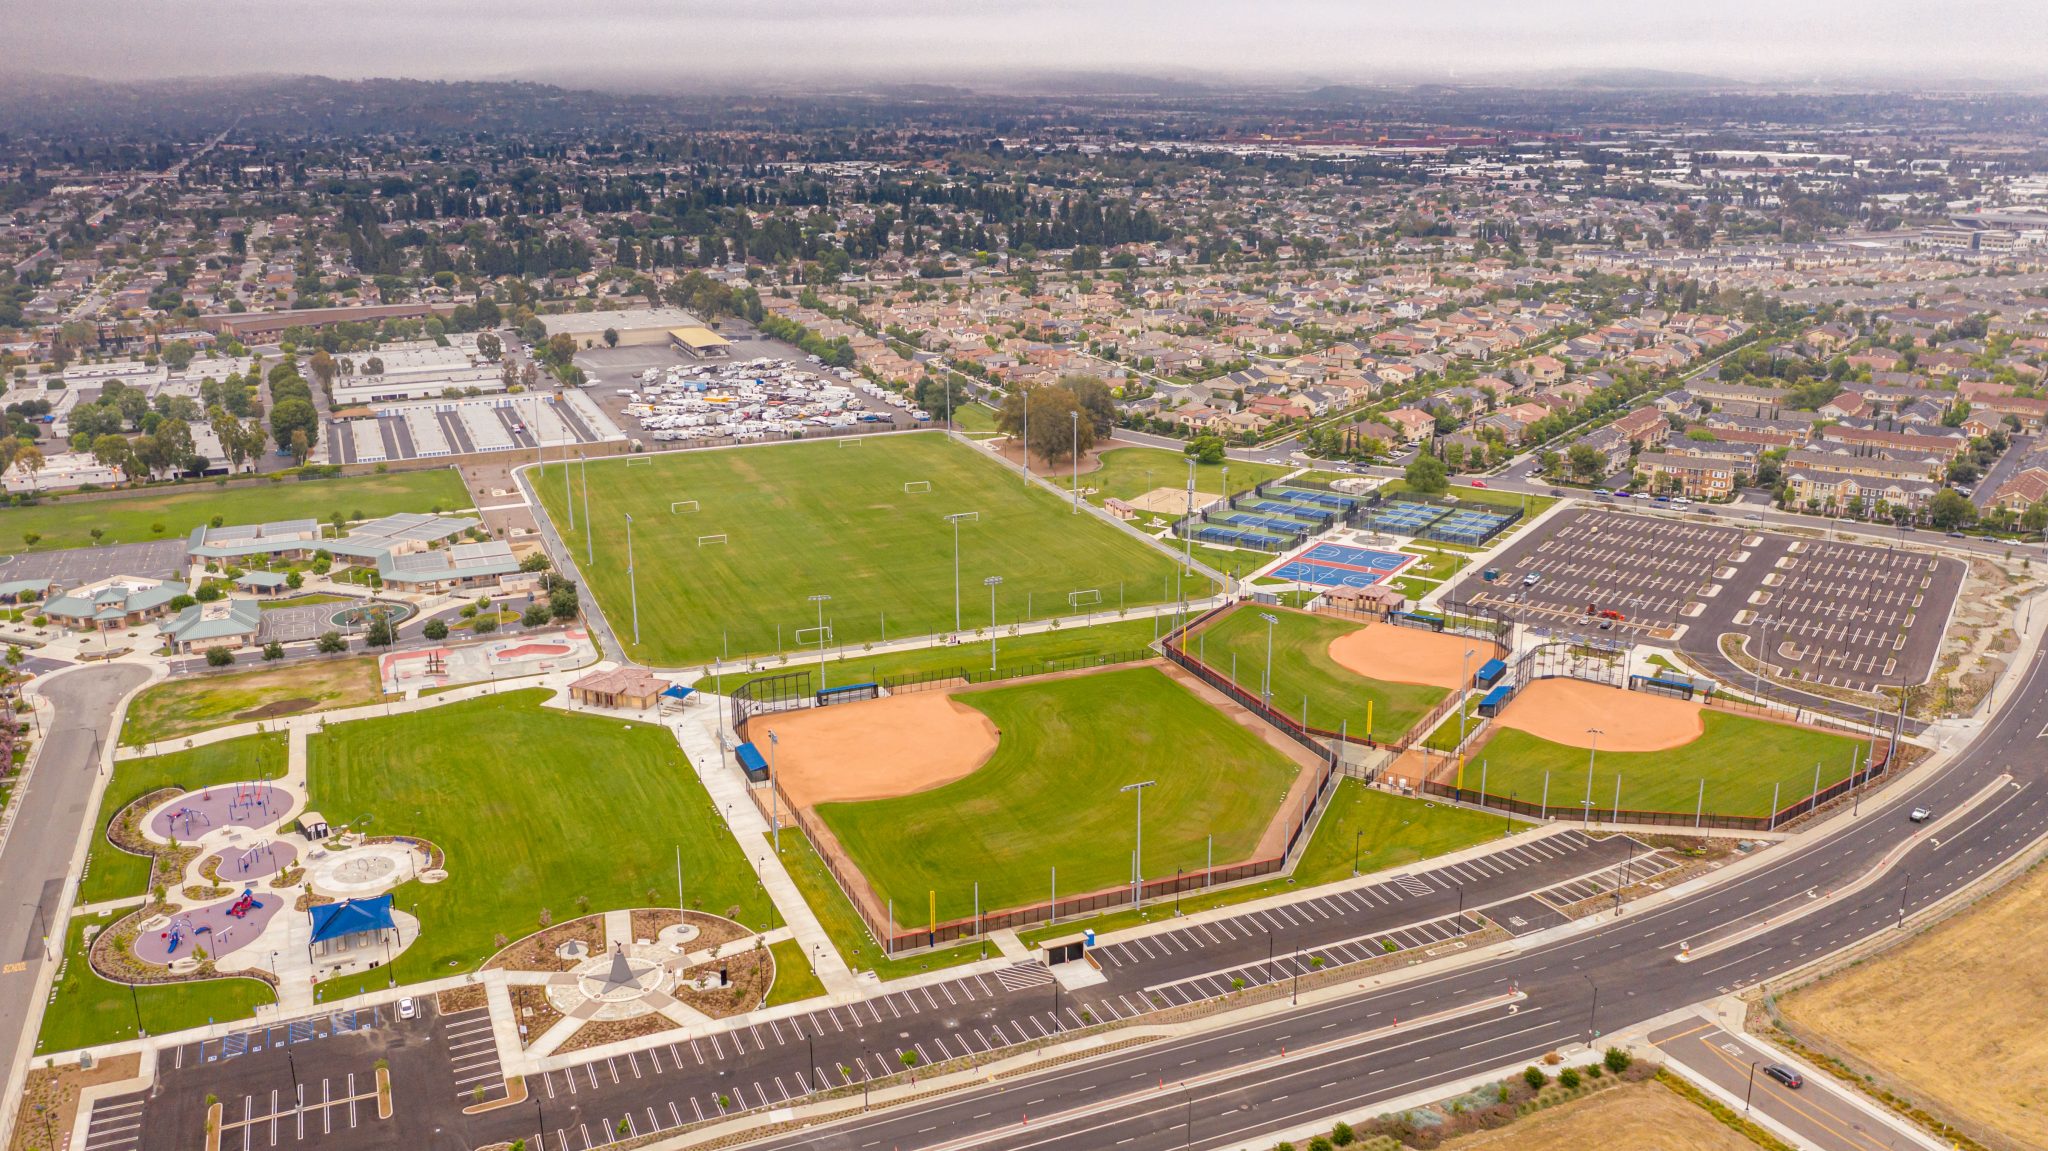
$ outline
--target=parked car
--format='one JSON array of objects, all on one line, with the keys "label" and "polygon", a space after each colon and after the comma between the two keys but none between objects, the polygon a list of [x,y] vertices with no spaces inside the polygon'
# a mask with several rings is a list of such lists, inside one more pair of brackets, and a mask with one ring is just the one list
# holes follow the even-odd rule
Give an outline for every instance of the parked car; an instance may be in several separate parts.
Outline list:
[{"label": "parked car", "polygon": [[398,1006],[398,1015],[401,1020],[411,1020],[417,1018],[419,1013],[418,1005],[415,998],[408,996],[400,999]]}]

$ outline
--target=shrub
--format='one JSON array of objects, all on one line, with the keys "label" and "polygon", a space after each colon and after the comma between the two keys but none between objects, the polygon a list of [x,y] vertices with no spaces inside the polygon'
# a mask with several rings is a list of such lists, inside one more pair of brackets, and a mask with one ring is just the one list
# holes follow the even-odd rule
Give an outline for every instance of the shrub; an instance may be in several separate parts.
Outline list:
[{"label": "shrub", "polygon": [[1581,1076],[1576,1068],[1566,1067],[1559,1073],[1558,1080],[1561,1086],[1569,1090],[1579,1088],[1581,1081]]},{"label": "shrub", "polygon": [[498,627],[498,619],[494,616],[483,616],[476,619],[472,625],[473,633],[480,635],[495,632]]},{"label": "shrub", "polygon": [[1336,1146],[1341,1147],[1348,1146],[1354,1142],[1356,1138],[1355,1133],[1348,1123],[1340,1121],[1334,1125],[1331,1135],[1331,1142]]},{"label": "shrub", "polygon": [[1617,1047],[1611,1047],[1606,1051],[1603,1062],[1607,1069],[1618,1074],[1628,1069],[1633,1061],[1632,1055],[1625,1050]]},{"label": "shrub", "polygon": [[264,660],[271,661],[282,659],[285,653],[281,642],[271,641],[264,646],[262,655]]},{"label": "shrub", "polygon": [[206,662],[213,667],[224,667],[234,663],[234,655],[230,649],[223,647],[215,647],[207,650],[206,655]]},{"label": "shrub", "polygon": [[331,631],[321,634],[316,641],[316,649],[323,653],[337,653],[347,650],[347,641],[338,632]]},{"label": "shrub", "polygon": [[521,617],[521,623],[528,628],[535,628],[543,626],[549,621],[551,614],[547,604],[540,602],[536,602],[525,609]]},{"label": "shrub", "polygon": [[1548,1077],[1544,1071],[1535,1065],[1531,1065],[1525,1069],[1522,1077],[1532,1090],[1540,1090],[1548,1083]]},{"label": "shrub", "polygon": [[1333,1145],[1327,1137],[1317,1136],[1310,1140],[1308,1145],[1309,1151],[1333,1151]]},{"label": "shrub", "polygon": [[428,639],[438,641],[446,638],[448,634],[448,626],[442,619],[431,619],[423,626],[423,635]]}]

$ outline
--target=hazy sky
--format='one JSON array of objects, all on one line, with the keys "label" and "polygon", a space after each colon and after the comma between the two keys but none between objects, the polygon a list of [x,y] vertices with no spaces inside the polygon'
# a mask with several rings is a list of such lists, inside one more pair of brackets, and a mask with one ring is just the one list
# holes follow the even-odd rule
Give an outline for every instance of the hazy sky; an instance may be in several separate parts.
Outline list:
[{"label": "hazy sky", "polygon": [[1842,78],[1905,86],[1928,76],[2048,87],[2048,17],[2042,0],[960,0],[487,0],[0,0],[0,66],[112,79],[257,72],[436,78],[540,78],[583,86],[780,83],[794,79],[967,81],[1021,71],[1133,71],[1198,80],[1447,80],[1467,82],[1556,70],[1651,68],[1774,81]]}]

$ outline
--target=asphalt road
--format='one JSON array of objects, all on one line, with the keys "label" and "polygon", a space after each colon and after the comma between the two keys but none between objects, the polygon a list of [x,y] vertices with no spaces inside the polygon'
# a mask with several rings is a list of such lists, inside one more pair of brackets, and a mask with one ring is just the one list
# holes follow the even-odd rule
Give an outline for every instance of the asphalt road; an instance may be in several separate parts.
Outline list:
[{"label": "asphalt road", "polygon": [[1652,1032],[1649,1039],[1669,1058],[1745,1102],[1746,1107],[1783,1125],[1819,1151],[1901,1151],[1940,1145],[1917,1141],[1886,1125],[1871,1121],[1866,1111],[1823,1076],[1806,1076],[1800,1089],[1789,1088],[1765,1074],[1763,1068],[1777,1061],[1771,1054],[1695,1015]]},{"label": "asphalt road", "polygon": [[[0,978],[0,1051],[8,1054],[10,1070],[33,1049],[34,1036],[23,1033],[36,1006],[34,991],[43,966],[62,957],[62,933],[52,928],[69,905],[65,889],[75,849],[92,814],[90,802],[101,749],[109,739],[115,707],[121,697],[147,679],[147,670],[136,665],[84,666],[35,680],[31,689],[54,703],[40,760],[19,801],[21,806],[0,856]],[[44,934],[52,936],[46,953]]]}]

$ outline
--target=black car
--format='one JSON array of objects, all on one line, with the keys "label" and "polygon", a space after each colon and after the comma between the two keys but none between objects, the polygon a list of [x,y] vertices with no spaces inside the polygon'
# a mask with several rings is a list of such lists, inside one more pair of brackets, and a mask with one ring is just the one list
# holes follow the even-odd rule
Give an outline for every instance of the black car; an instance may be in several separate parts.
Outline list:
[{"label": "black car", "polygon": [[1765,1074],[1789,1088],[1797,1089],[1803,1086],[1803,1077],[1795,1071],[1782,1065],[1772,1064],[1765,1068]]}]

